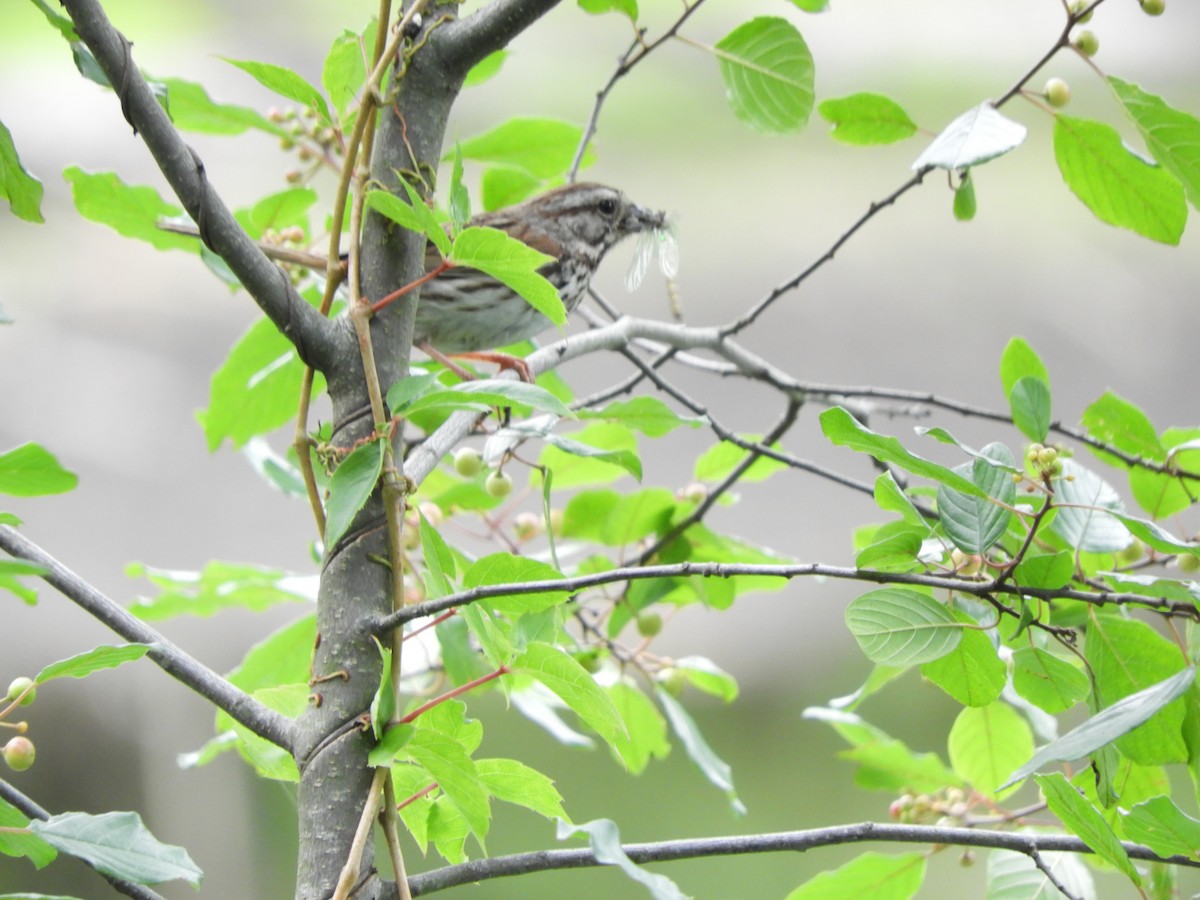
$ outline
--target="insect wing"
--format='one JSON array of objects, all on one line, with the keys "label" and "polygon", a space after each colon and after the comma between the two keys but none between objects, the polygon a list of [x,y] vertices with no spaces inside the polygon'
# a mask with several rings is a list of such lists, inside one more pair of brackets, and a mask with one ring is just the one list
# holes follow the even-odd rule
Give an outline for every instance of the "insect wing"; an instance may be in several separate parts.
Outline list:
[{"label": "insect wing", "polygon": [[635,291],[641,284],[649,268],[650,263],[656,252],[657,248],[655,237],[656,232],[642,232],[638,237],[635,255],[625,276],[625,286],[628,291]]},{"label": "insect wing", "polygon": [[659,267],[664,276],[669,280],[675,279],[679,269],[679,249],[674,233],[667,229],[658,229],[653,233],[658,242],[657,251]]}]

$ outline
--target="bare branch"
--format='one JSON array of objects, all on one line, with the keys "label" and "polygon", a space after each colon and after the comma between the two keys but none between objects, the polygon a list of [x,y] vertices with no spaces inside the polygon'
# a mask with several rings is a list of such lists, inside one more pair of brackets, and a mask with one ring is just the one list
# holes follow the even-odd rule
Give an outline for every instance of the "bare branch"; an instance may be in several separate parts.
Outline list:
[{"label": "bare branch", "polygon": [[316,368],[325,371],[339,358],[339,349],[346,343],[341,330],[306,303],[296,292],[285,272],[266,258],[233,217],[208,180],[202,160],[184,142],[133,62],[130,42],[114,28],[96,0],[62,0],[78,34],[92,52],[116,92],[125,118],[143,140],[186,211],[197,224],[202,241],[223,259],[264,312],[295,346],[302,360]]},{"label": "bare branch", "polygon": [[561,0],[493,0],[483,8],[465,18],[447,23],[434,29],[430,34],[430,44],[441,63],[447,67],[447,74],[463,78],[469,69],[489,54],[502,48],[556,5]]},{"label": "bare branch", "polygon": [[[1027,832],[1014,833],[963,828],[866,822],[811,830],[681,840],[623,845],[622,849],[633,862],[641,864],[696,858],[771,852],[801,852],[821,847],[873,842],[968,846],[1015,851],[1030,857],[1037,865],[1037,855],[1045,852],[1093,853],[1083,841],[1073,836]],[[409,881],[413,896],[426,896],[458,885],[530,873],[601,865],[589,848],[544,850],[471,861],[412,876]],[[1121,842],[1131,858],[1197,868],[1200,862],[1188,857],[1161,858],[1146,846]]]},{"label": "bare branch", "polygon": [[[50,813],[18,789],[0,778],[0,798],[18,810],[28,819],[46,820],[50,818]],[[135,900],[165,900],[161,895],[145,886],[114,877],[96,869],[96,872],[117,891]],[[88,865],[93,865],[85,859],[80,860]]]},{"label": "bare branch", "polygon": [[147,655],[168,674],[211,702],[254,733],[291,752],[292,746],[292,726],[290,720],[253,699],[120,606],[34,543],[9,526],[0,526],[0,548],[14,558],[33,563],[45,570],[44,580],[127,641],[153,645]]}]

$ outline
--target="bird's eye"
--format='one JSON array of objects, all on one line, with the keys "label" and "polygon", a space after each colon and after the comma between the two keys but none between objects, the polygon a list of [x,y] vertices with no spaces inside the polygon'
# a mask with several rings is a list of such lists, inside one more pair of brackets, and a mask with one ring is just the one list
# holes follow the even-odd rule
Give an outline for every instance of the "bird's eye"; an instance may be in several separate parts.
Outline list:
[{"label": "bird's eye", "polygon": [[615,199],[607,198],[599,201],[597,207],[600,213],[606,217],[610,217],[616,213],[618,205]]}]

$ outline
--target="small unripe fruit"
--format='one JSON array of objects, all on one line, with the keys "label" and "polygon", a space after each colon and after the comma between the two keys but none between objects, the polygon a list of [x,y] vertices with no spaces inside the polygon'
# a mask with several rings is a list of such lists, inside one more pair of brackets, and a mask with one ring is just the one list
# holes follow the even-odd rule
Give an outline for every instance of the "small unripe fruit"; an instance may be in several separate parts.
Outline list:
[{"label": "small unripe fruit", "polygon": [[7,700],[11,702],[16,700],[24,694],[19,704],[26,707],[34,702],[36,695],[36,688],[32,679],[24,676],[15,679],[9,684],[7,695]]},{"label": "small unripe fruit", "polygon": [[1141,7],[1146,14],[1152,16],[1160,16],[1165,10],[1165,0],[1142,0]]},{"label": "small unripe fruit", "polygon": [[601,670],[603,663],[603,658],[600,649],[591,648],[580,653],[575,657],[576,661],[590,674],[596,674]]},{"label": "small unripe fruit", "polygon": [[1083,15],[1079,15],[1080,12],[1088,7],[1090,0],[1074,0],[1070,6],[1070,13],[1074,16],[1079,16],[1076,21],[1080,23],[1085,23],[1091,20],[1093,13],[1090,11]]},{"label": "small unripe fruit", "polygon": [[1063,80],[1059,78],[1050,78],[1046,83],[1044,90],[1044,94],[1047,101],[1052,107],[1061,108],[1067,105],[1071,98],[1071,91],[1069,85]]},{"label": "small unripe fruit", "polygon": [[1177,565],[1181,573],[1188,574],[1195,574],[1200,572],[1200,558],[1190,554],[1179,554],[1176,559]]},{"label": "small unripe fruit", "polygon": [[643,637],[650,638],[658,635],[661,631],[663,624],[661,616],[655,613],[642,613],[637,616],[636,622],[638,633]]},{"label": "small unripe fruit", "polygon": [[1058,453],[1056,449],[1052,447],[1045,447],[1037,454],[1037,463],[1044,468],[1050,466],[1058,460]]},{"label": "small unripe fruit", "polygon": [[977,554],[968,554],[956,547],[951,552],[950,559],[955,572],[966,577],[971,577],[979,574],[983,567],[983,557]]},{"label": "small unripe fruit", "polygon": [[1041,443],[1033,442],[1028,445],[1026,449],[1026,458],[1031,461],[1035,461],[1038,454],[1045,448]]},{"label": "small unripe fruit", "polygon": [[485,481],[485,489],[490,496],[497,498],[503,498],[509,495],[513,489],[513,480],[507,473],[497,470],[489,474]]},{"label": "small unripe fruit", "polygon": [[708,497],[708,490],[707,486],[701,483],[696,482],[688,485],[680,490],[676,495],[679,499],[698,504],[703,502]]},{"label": "small unripe fruit", "polygon": [[1099,41],[1095,34],[1089,30],[1082,30],[1076,36],[1073,45],[1081,54],[1087,57],[1092,57],[1098,52],[1099,46]]},{"label": "small unripe fruit", "polygon": [[36,754],[34,744],[27,738],[19,736],[10,739],[0,752],[9,768],[15,771],[24,771],[30,768],[34,763]]},{"label": "small unripe fruit", "polygon": [[1117,552],[1116,557],[1117,564],[1125,566],[1132,565],[1140,561],[1146,553],[1146,546],[1139,540],[1135,538],[1128,546]]},{"label": "small unripe fruit", "polygon": [[454,453],[453,466],[458,474],[468,478],[473,477],[481,471],[483,466],[482,458],[479,452],[471,447],[462,447]]},{"label": "small unripe fruit", "polygon": [[681,696],[686,685],[687,677],[685,673],[675,667],[670,667],[660,670],[657,676],[658,681],[665,691],[674,697]]},{"label": "small unripe fruit", "polygon": [[527,541],[539,535],[542,530],[542,517],[537,514],[528,511],[517,514],[513,520],[513,532],[518,541]]},{"label": "small unripe fruit", "polygon": [[562,537],[563,531],[565,516],[563,509],[555,508],[550,511],[549,521],[551,533],[556,537]]}]

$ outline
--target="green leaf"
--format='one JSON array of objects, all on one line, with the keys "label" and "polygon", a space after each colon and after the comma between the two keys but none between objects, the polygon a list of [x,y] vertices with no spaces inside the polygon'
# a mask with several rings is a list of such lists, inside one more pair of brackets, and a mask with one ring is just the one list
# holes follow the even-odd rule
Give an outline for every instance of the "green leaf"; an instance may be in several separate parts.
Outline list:
[{"label": "green leaf", "polygon": [[[750,451],[729,441],[723,441],[710,447],[698,457],[694,465],[693,478],[698,481],[714,482],[723,480],[750,455]],[[741,482],[754,482],[761,481],[778,471],[786,469],[787,465],[772,458],[760,455],[746,470],[740,477]],[[738,435],[744,440],[750,442],[759,442],[761,435]]]},{"label": "green leaf", "polygon": [[[486,133],[461,141],[459,145],[463,158],[520,170],[538,181],[545,181],[565,175],[570,167],[583,132],[579,126],[560,120],[545,118],[518,118],[510,119]],[[486,203],[488,191],[485,179],[485,205],[490,209],[494,207]]]},{"label": "green leaf", "polygon": [[1182,182],[1193,206],[1200,206],[1200,120],[1192,115],[1172,107],[1160,98],[1114,76],[1108,76],[1108,82],[1141,133],[1151,153],[1158,162]]},{"label": "green leaf", "polygon": [[1035,776],[1050,810],[1095,853],[1120,871],[1136,885],[1141,885],[1141,880],[1127,852],[1102,815],[1070,783],[1062,773]]},{"label": "green leaf", "polygon": [[1039,851],[1038,856],[1042,865],[1050,874],[1040,869],[1030,857],[1017,851],[993,850],[988,854],[987,880],[989,900],[1047,900],[1060,895],[1060,885],[1070,891],[1073,897],[1097,897],[1091,873],[1078,854]]},{"label": "green leaf", "polygon": [[537,271],[542,266],[555,259],[532,248],[499,229],[487,227],[468,227],[455,238],[449,256],[455,264],[477,269],[506,285],[521,296],[535,309],[556,325],[561,326],[566,322],[566,311],[557,290],[551,282]]},{"label": "green leaf", "polygon": [[1195,682],[1195,668],[1190,666],[1170,678],[1128,696],[1107,707],[1071,731],[1040,749],[1023,765],[1010,776],[1001,789],[1021,781],[1048,763],[1081,759],[1136,728],[1187,691]]},{"label": "green leaf", "polygon": [[735,679],[707,658],[698,656],[690,656],[675,659],[673,668],[683,673],[688,682],[698,689],[729,703],[733,702],[737,697],[739,690]]},{"label": "green leaf", "polygon": [[19,580],[21,576],[34,576],[47,574],[47,570],[40,566],[20,560],[2,559],[0,563],[0,589],[8,590],[29,605],[36,605],[37,595],[36,589],[27,586]]},{"label": "green leaf", "polygon": [[494,758],[477,760],[474,765],[480,781],[491,796],[502,801],[525,807],[547,818],[568,819],[562,805],[562,798],[551,779],[521,762],[511,759]]},{"label": "green leaf", "polygon": [[940,658],[924,664],[921,668],[922,674],[956,700],[968,707],[984,707],[998,699],[1006,683],[1007,666],[1000,658],[992,641],[987,634],[976,629],[979,623],[965,613],[955,610],[953,616],[969,627],[963,629],[959,643],[954,649]]},{"label": "green leaf", "polygon": [[10,130],[0,121],[0,196],[8,201],[11,212],[17,217],[26,221],[38,223],[45,222],[40,209],[43,193],[42,183],[25,169],[18,154]]},{"label": "green leaf", "polygon": [[[1190,507],[1195,501],[1194,481],[1134,467],[1129,470],[1130,488],[1137,503],[1153,517],[1160,519],[1174,515]],[[1200,428],[1181,429],[1168,427],[1161,436],[1159,440],[1167,452],[1167,462],[1184,472],[1200,474]]]},{"label": "green leaf", "polygon": [[42,669],[33,681],[40,685],[54,679],[65,677],[82,678],[102,669],[114,668],[145,656],[156,645],[140,643],[128,643],[122,645],[97,647],[91,650],[51,664]]},{"label": "green leaf", "polygon": [[398,196],[383,190],[369,190],[365,197],[366,205],[407,229],[425,234],[444,256],[451,252],[451,239],[428,205],[424,202],[419,193],[406,181],[400,181],[402,186],[408,194],[410,202],[406,202]]},{"label": "green leaf", "polygon": [[154,884],[180,879],[198,887],[203,874],[183,848],[161,843],[146,829],[138,815],[132,812],[112,812],[99,815],[71,812],[29,822],[29,830],[59,850],[83,860],[100,872],[140,884]]},{"label": "green leaf", "polygon": [[231,683],[247,692],[253,692],[263,688],[306,682],[310,676],[312,650],[316,636],[316,613],[310,613],[291,623],[280,628],[251,647],[240,664],[226,676]]},{"label": "green leaf", "polygon": [[155,189],[144,186],[129,186],[113,173],[89,173],[70,165],[64,171],[64,178],[71,186],[76,208],[84,218],[109,226],[123,236],[146,241],[159,250],[179,249],[199,254],[201,245],[195,238],[171,233],[157,228],[159,219],[179,217],[182,213],[181,209],[164,201]]},{"label": "green leaf", "polygon": [[674,732],[683,745],[689,757],[711,783],[725,794],[734,812],[741,815],[746,813],[746,808],[737,795],[730,766],[716,754],[704,738],[695,722],[682,705],[664,689],[657,688],[657,697]]},{"label": "green leaf", "polygon": [[299,103],[303,108],[315,111],[323,122],[332,123],[332,116],[324,98],[316,87],[291,69],[273,64],[251,60],[237,60],[226,57],[217,57],[244,71],[269,90],[281,96]]},{"label": "green leaf", "polygon": [[916,895],[924,880],[926,862],[920,853],[889,855],[868,851],[836,869],[822,872],[788,894],[784,900],[832,900],[836,898],[869,897],[873,900],[906,900]]},{"label": "green leaf", "polygon": [[[249,438],[241,453],[257,474],[270,486],[289,496],[299,498],[307,498],[307,492],[299,468],[286,457],[276,452],[264,438],[258,436]],[[321,478],[321,473],[317,473],[317,478]]]},{"label": "green leaf", "polygon": [[[1160,635],[1145,622],[1100,615],[1089,624],[1085,648],[1087,662],[1094,680],[1097,706],[1108,707],[1126,697],[1171,677],[1183,668],[1184,660],[1173,643]],[[1186,761],[1187,752],[1181,732],[1185,712],[1183,703],[1176,703],[1160,711],[1154,718],[1117,740],[1116,747],[1133,761],[1147,766]]]},{"label": "green leaf", "polygon": [[[1113,446],[1127,454],[1153,461],[1164,461],[1167,454],[1150,419],[1139,407],[1108,390],[1084,410],[1080,422],[1091,436]],[[1122,466],[1126,464],[1096,448],[1090,448],[1099,456],[1110,463]]]},{"label": "green leaf", "polygon": [[654,900],[688,900],[671,879],[663,875],[650,872],[634,864],[625,853],[621,845],[621,838],[616,824],[611,819],[597,819],[578,826],[561,820],[557,827],[557,837],[561,840],[581,832],[587,834],[592,853],[598,862],[619,868],[627,877],[647,888]]},{"label": "green leaf", "polygon": [[1121,817],[1121,826],[1128,839],[1150,847],[1155,853],[1164,858],[1178,855],[1193,858],[1200,854],[1200,821],[1185,814],[1166,796],[1158,796],[1136,805]]},{"label": "green leaf", "polygon": [[[263,778],[289,783],[298,783],[300,779],[298,768],[290,752],[257,735],[222,711],[217,716],[217,730],[232,730],[237,738],[237,750],[246,762]],[[297,718],[308,706],[311,689],[306,680],[301,683],[285,684],[256,690],[251,694],[255,700],[291,719]]]},{"label": "green leaf", "polygon": [[642,472],[635,436],[623,424],[595,423],[567,438],[553,433],[542,435],[546,445],[539,458],[539,464],[552,469],[556,489],[590,484],[610,482],[619,479],[621,469],[640,481]]},{"label": "green leaf", "polygon": [[884,588],[863,594],[850,603],[845,612],[847,626],[866,656],[874,662],[894,666],[914,665],[934,660],[953,650],[961,639],[962,627],[942,604],[925,594],[906,588]]},{"label": "green leaf", "polygon": [[965,708],[958,715],[948,737],[949,755],[954,771],[976,790],[986,795],[999,798],[1005,794],[1005,777],[1022,759],[1026,759],[1033,751],[1033,738],[1029,726],[1023,717],[1007,703],[997,702],[981,708]]},{"label": "green leaf", "polygon": [[481,180],[482,203],[485,211],[492,211],[517,204],[547,186],[547,182],[522,169],[504,166],[494,166],[483,173]]},{"label": "green leaf", "polygon": [[39,444],[30,442],[19,446],[0,455],[0,493],[25,497],[57,494],[71,491],[78,485],[78,476],[63,468],[54,455]]},{"label": "green leaf", "polygon": [[145,621],[162,620],[183,614],[209,616],[229,608],[240,608],[252,611],[261,611],[282,602],[312,600],[314,591],[304,589],[302,581],[283,571],[247,564],[212,561],[200,572],[157,569],[136,562],[126,566],[126,574],[132,578],[146,578],[161,590],[155,597],[139,597],[129,607],[132,613]]},{"label": "green leaf", "polygon": [[259,237],[268,229],[278,230],[292,226],[299,226],[307,230],[309,223],[308,211],[317,202],[318,194],[309,187],[292,187],[266,196],[254,203],[247,213],[239,213],[238,217],[252,236]]},{"label": "green leaf", "polygon": [[167,90],[170,118],[177,128],[190,132],[221,135],[238,135],[249,129],[255,129],[283,138],[288,132],[281,126],[269,120],[253,108],[232,104],[217,103],[210,98],[205,88],[197,83],[177,78],[166,78],[162,80]]},{"label": "green leaf", "polygon": [[398,405],[392,405],[393,392],[389,391],[388,400],[393,412],[408,415],[432,409],[467,409],[488,410],[495,407],[503,408],[520,405],[566,418],[573,416],[569,408],[547,390],[535,384],[508,380],[474,380],[458,383],[447,389],[429,391],[414,399],[407,406],[402,403]]},{"label": "green leaf", "polygon": [[937,136],[912,165],[914,171],[929,167],[951,170],[961,170],[982,164],[1007,153],[1022,143],[1027,133],[1025,126],[1011,120],[999,113],[990,101],[985,101],[956,118]]},{"label": "green leaf", "polygon": [[[948,537],[959,549],[969,554],[983,554],[1005,534],[1013,514],[1011,510],[1016,498],[1016,487],[1007,469],[990,465],[983,459],[977,459],[973,462],[956,467],[954,472],[965,475],[969,472],[973,483],[986,494],[985,498],[967,495],[942,485],[938,486],[937,497],[939,519]],[[1007,467],[1016,466],[1011,453],[1003,443],[992,443],[983,448],[982,455]]]},{"label": "green leaf", "polygon": [[456,145],[449,192],[450,216],[454,233],[461,231],[467,224],[471,217],[471,208],[468,190],[463,182],[463,163],[461,151]]},{"label": "green leaf", "polygon": [[1131,543],[1130,533],[1118,517],[1109,513],[1124,513],[1123,503],[1114,488],[1094,473],[1068,458],[1061,459],[1063,477],[1054,481],[1057,514],[1049,527],[1072,547],[1090,552],[1103,553],[1119,551]]},{"label": "green leaf", "polygon": [[25,831],[31,820],[0,797],[0,854],[12,857],[26,857],[38,869],[42,869],[57,857],[57,851],[43,840]]},{"label": "green leaf", "polygon": [[453,581],[456,575],[456,566],[453,553],[439,531],[430,524],[423,513],[419,511],[419,533],[426,570],[426,591],[429,598],[434,599],[445,596],[454,590]]},{"label": "green leaf", "polygon": [[1048,373],[1041,359],[1029,343],[1020,337],[1013,337],[1008,343],[1003,352],[1000,365],[1000,377],[1006,397],[1010,397],[1017,382],[1021,379],[1027,377],[1042,381],[1049,389],[1050,381]]},{"label": "green leaf", "polygon": [[[209,451],[216,451],[227,438],[236,447],[242,446],[253,437],[272,431],[293,419],[305,368],[292,345],[270,320],[264,318],[253,324],[234,345],[225,360],[211,377],[208,409],[198,411],[197,418],[204,431]],[[318,372],[314,379],[314,396],[324,388],[324,380]]]},{"label": "green leaf", "polygon": [[667,735],[667,725],[654,703],[641,691],[625,681],[617,681],[607,687],[607,692],[624,725],[624,733],[618,734],[612,746],[614,752],[630,774],[640,774],[646,767],[651,759],[664,759],[671,750]]},{"label": "green leaf", "polygon": [[1200,557],[1200,543],[1180,540],[1154,523],[1118,512],[1114,512],[1113,517],[1126,527],[1132,535],[1154,549],[1166,553],[1184,553]]},{"label": "green leaf", "polygon": [[540,642],[531,642],[520,655],[515,658],[509,667],[512,672],[527,674],[548,688],[573,710],[581,719],[607,742],[612,744],[623,729],[621,720],[612,702],[587,671],[572,658],[551,645]]},{"label": "green leaf", "polygon": [[1014,574],[1015,583],[1025,587],[1034,587],[1055,590],[1066,586],[1070,581],[1074,573],[1074,562],[1071,554],[1064,550],[1053,554],[1026,554],[1017,565]]},{"label": "green leaf", "polygon": [[1051,416],[1051,395],[1047,383],[1039,378],[1027,376],[1019,378],[1009,394],[1010,406],[1014,425],[1033,441],[1044,441],[1049,431]]},{"label": "green leaf", "polygon": [[594,540],[606,546],[617,547],[627,546],[653,534],[665,531],[677,506],[675,496],[667,489],[655,488],[619,494],[612,491],[582,491],[570,499],[563,513],[563,537]]},{"label": "green leaf", "polygon": [[368,73],[366,67],[375,43],[377,31],[377,20],[371,20],[361,35],[352,31],[345,31],[335,39],[324,62],[322,72],[322,84],[339,116],[346,121],[348,111],[357,98],[358,91],[362,88]]},{"label": "green leaf", "polygon": [[819,114],[832,124],[831,135],[840,142],[856,145],[874,145],[889,144],[909,137],[916,132],[917,126],[899,104],[884,95],[867,92],[861,92],[841,98],[832,98],[821,102],[818,107]]},{"label": "green leaf", "polygon": [[974,220],[977,212],[977,200],[974,185],[974,180],[970,174],[970,170],[964,170],[958,185],[954,190],[952,209],[954,217],[957,221],[968,222]]},{"label": "green leaf", "polygon": [[497,50],[487,55],[470,70],[465,78],[463,87],[466,88],[480,85],[494,77],[500,70],[509,53],[509,50]]},{"label": "green leaf", "polygon": [[902,520],[879,527],[871,538],[871,543],[856,554],[855,563],[858,568],[885,571],[913,571],[924,567],[918,558],[920,553],[923,541],[929,534],[929,527],[915,527]]},{"label": "green leaf", "polygon": [[633,23],[637,22],[639,13],[636,0],[578,0],[579,7],[584,11],[592,15],[614,12],[627,16]]},{"label": "green leaf", "polygon": [[824,411],[819,417],[823,433],[836,445],[867,453],[882,462],[893,464],[914,474],[931,479],[965,494],[976,497],[986,497],[986,493],[971,481],[954,471],[911,453],[895,437],[878,434],[860,423],[847,411],[840,407],[833,407]]},{"label": "green leaf", "polygon": [[375,767],[390,766],[414,734],[416,730],[412,724],[400,724],[386,727],[383,736],[368,754],[368,764]]},{"label": "green leaf", "polygon": [[1033,647],[1025,647],[1015,652],[1012,658],[1013,666],[1012,679],[1014,688],[1019,695],[1047,713],[1054,714],[1065,711],[1087,697],[1090,687],[1087,676],[1077,667],[1045,650]]},{"label": "green leaf", "polygon": [[[509,553],[501,552],[486,556],[470,565],[463,574],[463,589],[469,589],[482,586],[517,584],[536,581],[556,580],[562,578],[561,573],[550,565],[527,557],[519,557]],[[564,591],[544,591],[536,593],[527,593],[493,597],[482,601],[495,610],[510,616],[539,612],[556,606],[566,601],[569,595]]]},{"label": "green leaf", "polygon": [[806,124],[812,109],[814,97],[813,79],[814,67],[811,53],[799,31],[786,19],[775,17],[757,17],[739,26],[719,41],[714,49],[730,103],[736,116],[764,134],[784,134],[796,132]]},{"label": "green leaf", "polygon": [[1167,170],[1147,162],[1124,146],[1116,130],[1102,123],[1060,115],[1056,116],[1054,135],[1055,157],[1067,186],[1101,221],[1132,230],[1143,236],[1162,243],[1178,244],[1188,217],[1183,187],[1177,178]]},{"label": "green leaf", "polygon": [[825,12],[829,6],[829,0],[790,0],[794,6],[806,12],[813,13]]},{"label": "green leaf", "polygon": [[364,506],[374,490],[381,471],[384,454],[384,446],[381,440],[373,440],[356,448],[335,470],[329,484],[329,497],[326,507],[326,526],[324,540],[326,547],[332,547],[345,534],[355,516]]},{"label": "green leaf", "polygon": [[626,401],[615,401],[598,410],[581,410],[578,414],[579,419],[600,419],[623,424],[651,437],[662,437],[683,424],[697,429],[706,421],[702,418],[682,417],[656,397],[646,396],[638,396]]},{"label": "green leaf", "polygon": [[893,474],[889,471],[880,474],[876,480],[874,490],[874,499],[881,510],[899,513],[903,520],[908,524],[922,527],[926,526],[925,518],[896,482]]}]

